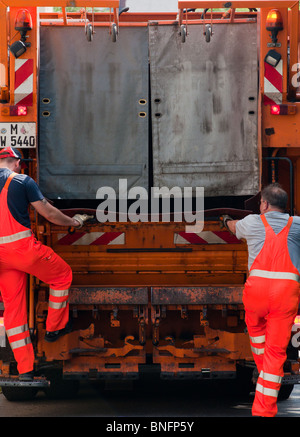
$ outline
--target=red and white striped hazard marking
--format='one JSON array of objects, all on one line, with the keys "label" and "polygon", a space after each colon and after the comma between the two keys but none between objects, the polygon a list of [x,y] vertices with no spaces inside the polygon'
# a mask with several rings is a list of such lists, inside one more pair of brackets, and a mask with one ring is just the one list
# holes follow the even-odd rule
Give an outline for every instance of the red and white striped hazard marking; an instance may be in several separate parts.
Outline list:
[{"label": "red and white striped hazard marking", "polygon": [[264,77],[264,105],[273,104],[282,104],[283,80],[283,63],[281,59],[276,67],[274,67],[265,62],[264,65],[265,70]]},{"label": "red and white striped hazard marking", "polygon": [[15,88],[14,92],[15,98],[15,105],[19,105],[32,106],[33,104],[33,69],[34,65],[33,63],[33,59],[15,59]]},{"label": "red and white striped hazard marking", "polygon": [[92,232],[88,233],[84,232],[76,232],[72,234],[69,233],[65,234],[58,234],[58,239],[56,244],[61,245],[109,245],[116,244],[118,245],[125,244],[125,232]]},{"label": "red and white striped hazard marking", "polygon": [[199,233],[192,233],[180,232],[174,234],[174,244],[196,244],[200,245],[215,244],[238,244],[242,242],[235,237],[235,236],[226,231],[203,231]]}]

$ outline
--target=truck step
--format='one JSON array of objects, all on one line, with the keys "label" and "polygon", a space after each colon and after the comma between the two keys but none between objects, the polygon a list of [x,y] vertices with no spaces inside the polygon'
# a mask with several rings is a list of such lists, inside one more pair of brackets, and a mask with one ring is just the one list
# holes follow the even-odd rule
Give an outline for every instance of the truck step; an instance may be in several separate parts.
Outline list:
[{"label": "truck step", "polygon": [[43,388],[51,386],[50,385],[50,381],[47,380],[43,377],[36,377],[31,381],[21,381],[16,377],[11,376],[9,377],[1,377],[0,380],[0,387],[4,386],[25,387],[34,387],[39,388],[43,387]]}]

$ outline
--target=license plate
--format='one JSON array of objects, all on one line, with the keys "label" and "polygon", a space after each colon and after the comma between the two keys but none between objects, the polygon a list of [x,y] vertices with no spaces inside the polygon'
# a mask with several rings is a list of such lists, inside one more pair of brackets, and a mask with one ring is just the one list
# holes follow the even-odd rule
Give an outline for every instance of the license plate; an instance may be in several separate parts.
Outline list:
[{"label": "license plate", "polygon": [[0,123],[0,147],[6,147],[10,146],[18,148],[36,148],[36,123]]}]

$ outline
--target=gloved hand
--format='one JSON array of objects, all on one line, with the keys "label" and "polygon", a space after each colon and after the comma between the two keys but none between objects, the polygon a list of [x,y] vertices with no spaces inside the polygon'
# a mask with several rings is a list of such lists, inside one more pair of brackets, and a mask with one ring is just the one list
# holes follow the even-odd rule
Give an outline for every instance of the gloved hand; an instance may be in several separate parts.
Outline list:
[{"label": "gloved hand", "polygon": [[78,229],[82,228],[82,227],[86,221],[87,221],[94,218],[94,216],[92,216],[85,214],[77,214],[72,218],[79,222],[79,226],[75,227]]},{"label": "gloved hand", "polygon": [[226,215],[220,217],[220,223],[221,229],[225,227],[228,231],[229,229],[227,225],[227,221],[232,220],[234,219],[228,215],[224,214]]}]

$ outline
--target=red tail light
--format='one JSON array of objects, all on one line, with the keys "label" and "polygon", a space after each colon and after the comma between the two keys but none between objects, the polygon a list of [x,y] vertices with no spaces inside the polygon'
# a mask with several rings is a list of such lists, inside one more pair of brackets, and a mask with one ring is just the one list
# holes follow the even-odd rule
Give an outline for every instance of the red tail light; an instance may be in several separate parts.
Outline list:
[{"label": "red tail light", "polygon": [[280,105],[271,105],[270,111],[272,115],[279,115],[280,113]]},{"label": "red tail light", "polygon": [[17,115],[19,116],[23,116],[27,115],[27,107],[25,106],[17,106]]},{"label": "red tail light", "polygon": [[27,114],[27,108],[26,106],[16,105],[14,106],[3,106],[1,110],[1,115],[4,116],[26,116]]},{"label": "red tail light", "polygon": [[292,115],[296,114],[296,105],[286,104],[274,104],[270,105],[270,113],[273,115]]}]

